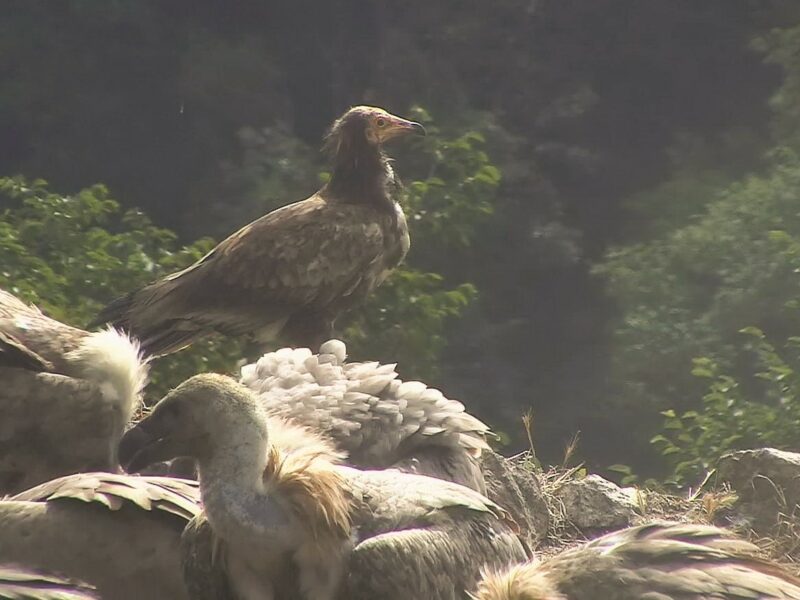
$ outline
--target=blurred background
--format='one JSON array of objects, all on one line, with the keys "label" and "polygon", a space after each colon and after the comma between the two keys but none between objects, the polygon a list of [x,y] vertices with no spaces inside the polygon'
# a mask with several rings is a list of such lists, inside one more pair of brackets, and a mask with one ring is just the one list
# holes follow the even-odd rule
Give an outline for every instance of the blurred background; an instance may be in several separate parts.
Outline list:
[{"label": "blurred background", "polygon": [[[692,483],[723,450],[757,444],[797,449],[800,426],[800,312],[800,4],[793,0],[497,0],[493,2],[291,2],[211,0],[63,0],[9,0],[2,5],[0,36],[0,284],[73,324],[84,324],[105,301],[199,257],[210,245],[268,210],[311,195],[327,177],[321,141],[328,124],[351,105],[367,103],[425,122],[431,136],[387,148],[406,187],[413,242],[407,265],[367,305],[339,323],[353,359],[397,360],[404,379],[420,377],[442,388],[501,432],[505,452],[534,446],[543,462],[561,462],[566,447],[580,431],[574,459],[627,480],[655,476],[683,485]],[[199,370],[231,370],[241,351],[234,342],[220,339],[162,361],[155,380],[156,390]],[[531,410],[533,423],[527,433],[520,418]]]}]

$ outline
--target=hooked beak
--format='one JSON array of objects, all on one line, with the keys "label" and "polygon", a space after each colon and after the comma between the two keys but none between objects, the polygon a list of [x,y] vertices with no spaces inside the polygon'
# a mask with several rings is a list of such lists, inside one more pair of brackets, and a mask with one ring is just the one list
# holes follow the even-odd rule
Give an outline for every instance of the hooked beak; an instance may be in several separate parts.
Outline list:
[{"label": "hooked beak", "polygon": [[118,452],[120,465],[129,473],[136,473],[155,463],[168,460],[184,454],[178,447],[176,440],[168,435],[160,436],[155,432],[150,430],[144,421],[126,432],[120,440]]},{"label": "hooked beak", "polygon": [[425,136],[427,131],[420,123],[411,121],[398,117],[392,115],[388,120],[387,126],[381,132],[380,136],[382,142],[403,135],[411,134]]}]

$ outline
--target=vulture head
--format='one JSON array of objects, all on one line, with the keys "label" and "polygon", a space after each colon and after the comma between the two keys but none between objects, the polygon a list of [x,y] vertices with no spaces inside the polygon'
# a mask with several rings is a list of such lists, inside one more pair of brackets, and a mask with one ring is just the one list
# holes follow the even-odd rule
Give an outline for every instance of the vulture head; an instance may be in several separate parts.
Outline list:
[{"label": "vulture head", "polygon": [[[221,447],[238,443],[242,445],[251,444],[267,447],[267,432],[265,420],[251,417],[261,411],[250,392],[227,377],[214,374],[202,374],[193,377],[182,383],[163,398],[146,418],[124,435],[119,447],[119,463],[130,472],[139,471],[150,464],[184,456],[196,458],[200,464],[218,452]],[[247,432],[247,436],[236,439],[236,432]]]},{"label": "vulture head", "polygon": [[326,139],[327,147],[336,154],[343,150],[356,148],[366,145],[374,147],[378,147],[390,139],[409,134],[422,135],[426,134],[424,127],[419,123],[407,120],[389,113],[381,108],[368,106],[357,106],[350,109],[333,123]]}]

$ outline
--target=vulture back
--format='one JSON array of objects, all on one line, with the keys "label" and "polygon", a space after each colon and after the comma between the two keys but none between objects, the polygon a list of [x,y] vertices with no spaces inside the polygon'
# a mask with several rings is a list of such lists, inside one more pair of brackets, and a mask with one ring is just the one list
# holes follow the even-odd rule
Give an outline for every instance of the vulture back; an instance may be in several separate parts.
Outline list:
[{"label": "vulture back", "polygon": [[366,468],[385,468],[392,467],[454,481],[480,491],[484,490],[482,476],[475,460],[488,446],[486,436],[490,434],[488,426],[468,413],[460,402],[446,398],[441,392],[418,381],[403,382],[395,369],[396,365],[373,362],[346,362],[346,346],[339,340],[330,340],[321,346],[319,355],[306,348],[285,348],[264,355],[255,363],[242,367],[241,382],[259,395],[262,405],[271,412],[304,425],[334,439],[339,448],[347,452],[349,464]]}]

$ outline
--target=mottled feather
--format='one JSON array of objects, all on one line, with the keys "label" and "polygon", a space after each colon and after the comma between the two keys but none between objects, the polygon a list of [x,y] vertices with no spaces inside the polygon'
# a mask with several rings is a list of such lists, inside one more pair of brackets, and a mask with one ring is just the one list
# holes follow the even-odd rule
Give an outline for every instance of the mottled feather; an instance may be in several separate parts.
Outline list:
[{"label": "mottled feather", "polygon": [[137,600],[142,598],[170,600],[187,598],[180,572],[180,535],[187,521],[199,513],[199,492],[196,482],[156,477],[140,477],[102,473],[89,473],[70,476],[41,485],[0,502],[0,562],[11,562],[46,573],[56,573],[83,581],[97,587],[100,596],[106,600]]},{"label": "mottled feather", "polygon": [[487,573],[475,596],[477,600],[615,600],[697,600],[701,598],[712,598],[720,600],[800,600],[800,580],[777,566],[758,557],[756,547],[719,528],[701,525],[656,523],[627,529],[604,536],[574,549],[566,551],[544,562],[518,565],[504,571]]}]

